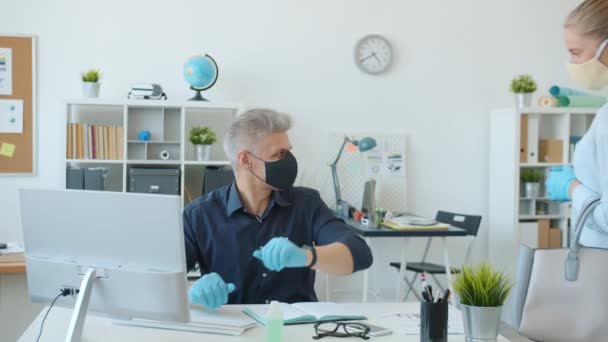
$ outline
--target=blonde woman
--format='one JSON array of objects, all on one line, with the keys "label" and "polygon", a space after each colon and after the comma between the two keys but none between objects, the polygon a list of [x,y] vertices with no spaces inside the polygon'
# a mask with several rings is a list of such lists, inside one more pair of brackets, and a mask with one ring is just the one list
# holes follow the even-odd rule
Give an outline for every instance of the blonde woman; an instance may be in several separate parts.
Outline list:
[{"label": "blonde woman", "polygon": [[[576,217],[587,201],[601,196],[601,203],[587,221],[582,233],[580,241],[584,246],[603,248],[608,248],[608,105],[604,105],[598,112],[589,130],[577,145],[572,167],[557,168],[552,170],[546,184],[550,199],[560,201],[572,200],[572,218]],[[573,79],[579,86],[593,90],[598,90],[608,86],[608,0],[586,0],[571,12],[565,23],[565,40],[569,55],[568,71]]]}]

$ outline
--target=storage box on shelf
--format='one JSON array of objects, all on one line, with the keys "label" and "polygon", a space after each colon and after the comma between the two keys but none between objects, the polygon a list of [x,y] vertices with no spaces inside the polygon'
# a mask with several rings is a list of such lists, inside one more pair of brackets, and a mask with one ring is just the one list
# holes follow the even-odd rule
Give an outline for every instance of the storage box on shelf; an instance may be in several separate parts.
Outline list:
[{"label": "storage box on shelf", "polygon": [[[141,191],[146,188],[151,192],[165,193],[164,189],[178,177],[178,193],[183,199],[184,205],[201,194],[202,177],[207,166],[226,166],[231,165],[222,149],[222,134],[240,110],[240,106],[236,105],[207,102],[134,100],[78,99],[67,102],[66,157],[66,184],[68,175],[67,168],[105,168],[106,173],[104,190],[125,192],[133,190]],[[208,126],[216,131],[219,141],[211,147],[210,161],[197,161],[194,157],[193,146],[189,140],[189,130],[196,126]],[[141,183],[133,184],[131,175],[137,178]],[[178,171],[170,176],[165,174],[167,170]],[[143,169],[159,169],[146,173]],[[90,135],[84,134],[87,126]],[[141,170],[132,174],[131,169]],[[162,184],[152,184],[156,180]]]}]

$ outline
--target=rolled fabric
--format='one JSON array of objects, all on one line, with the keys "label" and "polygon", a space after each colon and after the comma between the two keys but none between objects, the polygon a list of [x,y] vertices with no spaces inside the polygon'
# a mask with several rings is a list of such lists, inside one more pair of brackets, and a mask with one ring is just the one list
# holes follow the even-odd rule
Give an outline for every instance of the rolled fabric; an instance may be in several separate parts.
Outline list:
[{"label": "rolled fabric", "polygon": [[608,101],[606,97],[596,96],[558,96],[557,98],[560,107],[579,107],[598,108],[603,106]]},{"label": "rolled fabric", "polygon": [[550,87],[549,92],[552,96],[556,97],[561,96],[589,96],[590,94],[585,92],[566,87],[563,87],[555,85]]},{"label": "rolled fabric", "polygon": [[538,101],[538,105],[541,107],[545,108],[554,107],[558,107],[559,105],[559,100],[552,96],[541,96]]}]

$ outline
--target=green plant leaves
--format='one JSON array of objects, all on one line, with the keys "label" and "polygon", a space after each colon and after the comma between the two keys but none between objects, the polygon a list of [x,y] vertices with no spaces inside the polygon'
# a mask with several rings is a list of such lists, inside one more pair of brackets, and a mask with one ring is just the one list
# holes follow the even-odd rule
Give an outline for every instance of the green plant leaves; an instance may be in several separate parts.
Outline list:
[{"label": "green plant leaves", "polygon": [[541,176],[541,171],[537,169],[532,169],[526,168],[521,171],[520,178],[522,182],[527,183],[536,183],[540,182]]},{"label": "green plant leaves", "polygon": [[196,145],[199,144],[205,145],[209,145],[213,144],[217,141],[217,137],[215,132],[209,127],[193,127],[190,131],[189,137],[191,142]]},{"label": "green plant leaves", "polygon": [[83,83],[84,82],[98,82],[101,77],[101,73],[100,70],[91,69],[81,73]]},{"label": "green plant leaves", "polygon": [[513,93],[534,93],[537,89],[537,84],[530,75],[521,75],[512,80],[510,88]]},{"label": "green plant leaves", "polygon": [[465,266],[460,273],[456,275],[453,284],[454,289],[459,296],[462,304],[467,305],[481,307],[493,307],[502,306],[509,294],[513,286],[507,276],[502,272],[494,270],[489,264],[485,262],[475,267]]}]

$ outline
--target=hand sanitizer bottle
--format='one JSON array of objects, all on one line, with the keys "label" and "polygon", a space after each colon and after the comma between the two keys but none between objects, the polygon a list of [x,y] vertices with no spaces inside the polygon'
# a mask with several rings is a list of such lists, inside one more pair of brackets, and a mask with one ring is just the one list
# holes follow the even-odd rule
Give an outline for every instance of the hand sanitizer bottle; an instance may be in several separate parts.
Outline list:
[{"label": "hand sanitizer bottle", "polygon": [[266,342],[283,342],[283,314],[281,310],[279,302],[275,301],[272,301],[268,312],[266,318],[266,323],[265,327],[266,333]]}]

